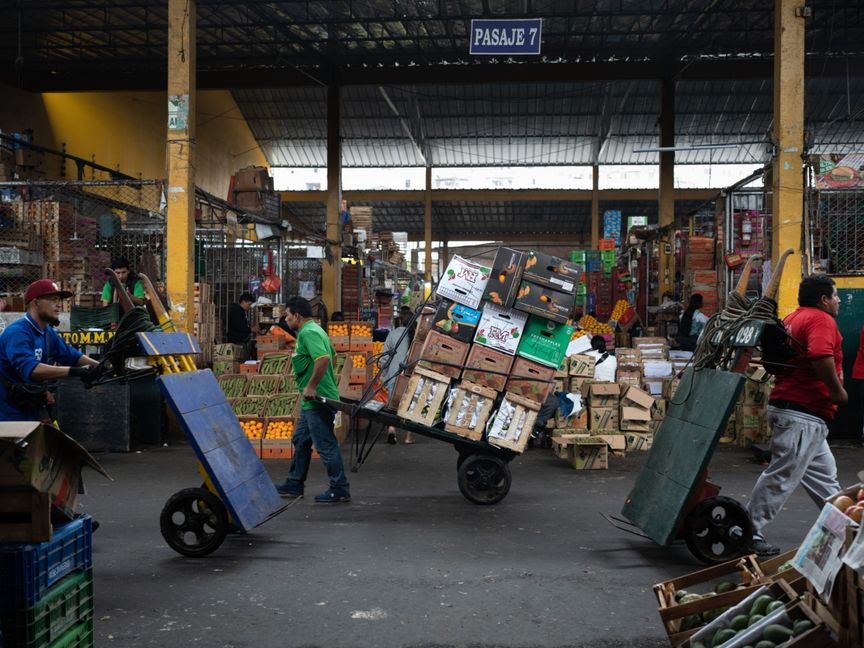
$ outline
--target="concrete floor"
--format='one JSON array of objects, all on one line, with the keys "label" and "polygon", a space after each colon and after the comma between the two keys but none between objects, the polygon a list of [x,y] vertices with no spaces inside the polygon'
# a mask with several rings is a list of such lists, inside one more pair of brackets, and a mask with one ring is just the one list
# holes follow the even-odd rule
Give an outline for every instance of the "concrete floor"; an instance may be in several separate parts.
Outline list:
[{"label": "concrete floor", "polygon": [[[420,438],[416,445],[377,446],[366,466],[350,476],[354,501],[346,505],[316,505],[304,499],[250,534],[229,536],[222,548],[206,558],[190,559],[175,554],[161,538],[158,521],[162,506],[174,491],[199,484],[193,452],[185,445],[97,457],[115,481],[88,474],[88,494],[81,497],[81,507],[102,522],[94,540],[97,645],[224,648],[414,646],[666,646],[651,587],[654,583],[701,568],[682,545],[666,549],[612,528],[599,514],[618,512],[647,455],[643,453],[612,460],[609,471],[575,471],[547,450],[531,450],[511,464],[514,485],[506,500],[494,507],[475,506],[462,497],[456,485],[455,452],[448,444]],[[724,486],[724,494],[744,500],[761,470],[745,451],[723,447],[712,460],[712,478]],[[801,542],[818,511],[800,489],[769,530],[769,539],[787,549]],[[836,448],[842,484],[852,483],[864,463],[861,448]],[[327,485],[323,467],[315,464],[306,491],[312,496]],[[282,479],[288,467],[284,462],[267,461],[273,479]]]}]

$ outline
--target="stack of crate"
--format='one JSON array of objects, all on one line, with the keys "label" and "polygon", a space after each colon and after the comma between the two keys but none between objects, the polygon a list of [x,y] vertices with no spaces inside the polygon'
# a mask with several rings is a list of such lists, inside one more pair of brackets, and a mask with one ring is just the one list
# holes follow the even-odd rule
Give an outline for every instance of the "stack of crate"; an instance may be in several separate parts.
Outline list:
[{"label": "stack of crate", "polygon": [[212,292],[210,284],[204,283],[195,283],[195,310],[194,333],[201,349],[201,353],[199,357],[199,366],[209,366],[213,360],[213,356],[216,334],[216,326],[215,305],[212,300]]},{"label": "stack of crate", "polygon": [[92,519],[87,515],[60,526],[56,526],[51,541],[23,544],[0,544],[0,575],[3,585],[0,589],[0,627],[3,645],[12,647],[25,646],[35,648],[62,646],[94,646],[93,616]]},{"label": "stack of crate", "polygon": [[695,237],[689,237],[686,259],[685,292],[688,297],[697,293],[703,296],[703,306],[700,310],[709,317],[718,311],[719,303],[719,295],[718,290],[719,284],[715,261],[716,239],[707,237]]}]

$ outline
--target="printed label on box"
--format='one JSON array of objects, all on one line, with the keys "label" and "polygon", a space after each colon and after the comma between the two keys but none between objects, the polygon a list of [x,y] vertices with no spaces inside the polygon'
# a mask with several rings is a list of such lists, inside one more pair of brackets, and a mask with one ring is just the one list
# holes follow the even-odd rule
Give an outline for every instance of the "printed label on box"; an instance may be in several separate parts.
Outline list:
[{"label": "printed label on box", "polygon": [[518,355],[556,369],[561,366],[563,360],[573,332],[572,326],[557,323],[537,317],[531,315],[525,327],[522,340],[517,351]]},{"label": "printed label on box", "polygon": [[478,308],[490,276],[491,268],[472,263],[457,255],[452,258],[437,287],[437,294],[474,309]]},{"label": "printed label on box", "polygon": [[474,341],[485,346],[499,350],[510,355],[515,355],[528,319],[528,315],[488,303],[484,305],[476,336]]}]

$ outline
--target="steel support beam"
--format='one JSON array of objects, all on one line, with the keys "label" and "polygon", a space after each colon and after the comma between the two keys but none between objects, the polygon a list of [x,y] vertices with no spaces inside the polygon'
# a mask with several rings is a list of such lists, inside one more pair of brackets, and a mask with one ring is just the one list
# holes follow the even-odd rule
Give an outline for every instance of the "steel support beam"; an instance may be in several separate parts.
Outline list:
[{"label": "steel support beam", "polygon": [[773,222],[772,267],[784,249],[793,248],[795,253],[787,259],[778,294],[778,308],[781,319],[797,307],[797,293],[802,274],[802,251],[804,180],[803,167],[804,141],[805,53],[805,17],[796,15],[802,4],[799,0],[775,0],[774,110],[773,131],[775,154],[772,164],[772,216]]},{"label": "steel support beam", "polygon": [[194,241],[195,229],[194,206],[195,189],[196,93],[195,75],[196,37],[196,0],[169,0],[168,53],[168,88],[169,103],[179,107],[174,121],[169,117],[167,136],[167,235],[166,284],[172,308],[172,317],[178,330],[193,332],[195,316],[194,287]]},{"label": "steel support beam", "polygon": [[331,84],[327,90],[327,179],[326,202],[326,235],[330,254],[322,262],[322,300],[328,312],[332,313],[341,310],[341,279],[342,233],[340,221],[341,193],[341,146],[340,123],[340,87]]},{"label": "steel support beam", "polygon": [[599,183],[599,166],[595,164],[592,168],[592,183],[591,206],[591,249],[597,249],[600,236],[600,213],[599,204],[600,200]]},{"label": "steel support beam", "polygon": [[[674,152],[664,152],[660,154],[660,179],[658,211],[660,228],[671,225],[675,219],[674,174]],[[661,81],[660,147],[674,147],[675,112],[674,103],[675,82],[670,78],[666,78]],[[667,295],[674,292],[674,237],[670,234],[660,242],[658,273],[658,287],[657,296],[658,304],[662,304]]]},{"label": "steel support beam", "polygon": [[424,275],[427,282],[432,281],[432,220],[433,216],[432,203],[432,168],[427,166],[425,172],[424,211]]},{"label": "steel support beam", "polygon": [[[594,193],[592,190],[464,190],[432,189],[431,194],[432,202],[548,202],[571,201],[592,202]],[[364,202],[376,203],[387,202],[406,202],[423,203],[426,199],[426,191],[377,190],[359,191],[343,191],[343,197],[351,203]],[[657,191],[649,189],[607,189],[598,191],[599,202],[630,201],[657,201]],[[327,191],[282,191],[281,196],[282,203],[323,203],[327,201]],[[702,201],[713,199],[720,194],[720,189],[673,189],[674,200]]]}]

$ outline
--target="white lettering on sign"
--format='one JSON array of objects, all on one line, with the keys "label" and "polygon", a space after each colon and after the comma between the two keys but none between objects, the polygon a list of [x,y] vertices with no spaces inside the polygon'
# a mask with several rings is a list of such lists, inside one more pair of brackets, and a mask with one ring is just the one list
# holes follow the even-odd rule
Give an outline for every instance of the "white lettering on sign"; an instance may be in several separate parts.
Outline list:
[{"label": "white lettering on sign", "polygon": [[510,19],[496,20],[476,19],[472,21],[471,32],[470,53],[480,55],[536,55],[540,53],[540,44],[542,29],[542,19]]}]

